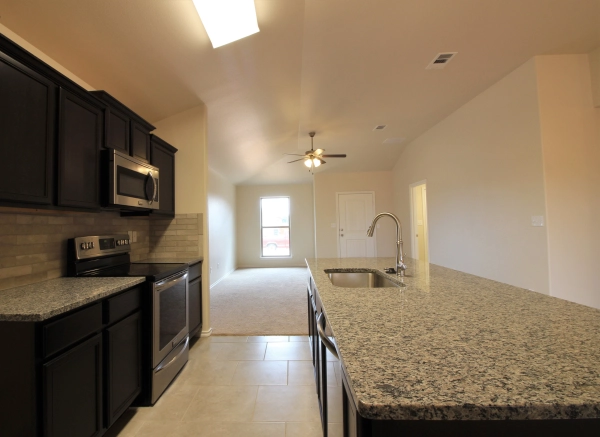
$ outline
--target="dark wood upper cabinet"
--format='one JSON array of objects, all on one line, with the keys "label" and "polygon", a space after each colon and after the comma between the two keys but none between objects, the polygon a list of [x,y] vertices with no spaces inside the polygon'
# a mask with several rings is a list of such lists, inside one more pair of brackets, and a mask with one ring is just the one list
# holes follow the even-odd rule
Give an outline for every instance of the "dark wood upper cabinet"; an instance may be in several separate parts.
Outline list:
[{"label": "dark wood upper cabinet", "polygon": [[149,162],[150,160],[150,134],[148,129],[144,126],[137,122],[132,120],[131,125],[131,156]]},{"label": "dark wood upper cabinet", "polygon": [[105,117],[107,117],[105,124],[107,137],[106,142],[106,147],[113,148],[125,154],[129,154],[130,132],[130,122],[128,117],[124,114],[114,109],[109,109],[107,108]]},{"label": "dark wood upper cabinet", "polygon": [[60,92],[59,119],[58,178],[58,189],[57,204],[61,206],[92,209],[100,209],[100,179],[100,159],[99,155],[103,140],[104,122],[104,105],[95,98],[87,96],[78,96],[61,88]]},{"label": "dark wood upper cabinet", "polygon": [[[57,87],[52,81],[37,73],[20,62],[0,52],[0,201],[4,201],[29,204],[50,205],[53,199],[53,155],[56,142],[55,136]],[[0,51],[4,47],[0,43]]]},{"label": "dark wood upper cabinet", "polygon": [[119,101],[105,91],[90,91],[90,93],[107,105],[105,116],[105,138],[104,147],[109,148],[113,148],[134,157],[150,163],[150,132],[156,128],[138,115]]},{"label": "dark wood upper cabinet", "polygon": [[151,135],[151,164],[159,168],[159,195],[160,209],[154,211],[153,214],[157,214],[175,216],[175,154],[178,150],[155,135]]}]

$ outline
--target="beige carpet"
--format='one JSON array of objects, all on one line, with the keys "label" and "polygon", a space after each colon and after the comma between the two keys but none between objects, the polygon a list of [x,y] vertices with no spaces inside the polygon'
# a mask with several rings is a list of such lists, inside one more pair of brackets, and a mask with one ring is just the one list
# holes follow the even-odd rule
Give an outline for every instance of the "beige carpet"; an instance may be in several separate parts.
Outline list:
[{"label": "beige carpet", "polygon": [[307,284],[307,268],[254,268],[252,269],[240,269],[235,271],[210,290],[211,323],[214,335],[308,335],[306,284]]}]

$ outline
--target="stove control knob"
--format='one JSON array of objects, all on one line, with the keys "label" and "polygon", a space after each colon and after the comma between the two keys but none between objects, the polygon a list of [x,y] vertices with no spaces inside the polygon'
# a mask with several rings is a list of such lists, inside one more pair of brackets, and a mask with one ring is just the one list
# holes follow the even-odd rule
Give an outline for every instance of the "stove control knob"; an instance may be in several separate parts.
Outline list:
[{"label": "stove control knob", "polygon": [[94,246],[94,242],[89,243],[91,244],[91,247],[93,250]]},{"label": "stove control knob", "polygon": [[121,240],[117,240],[116,245],[119,246],[121,245]]},{"label": "stove control knob", "polygon": [[128,238],[126,241],[127,246],[128,245],[130,244],[130,240]]},{"label": "stove control knob", "polygon": [[84,250],[86,249],[85,244],[86,243],[81,243],[80,247],[83,251]]}]

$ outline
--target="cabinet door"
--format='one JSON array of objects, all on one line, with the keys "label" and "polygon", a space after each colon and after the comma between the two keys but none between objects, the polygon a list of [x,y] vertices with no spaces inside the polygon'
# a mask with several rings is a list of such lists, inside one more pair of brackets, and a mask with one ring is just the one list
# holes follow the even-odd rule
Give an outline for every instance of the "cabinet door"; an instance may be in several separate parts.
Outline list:
[{"label": "cabinet door", "polygon": [[131,123],[131,156],[149,162],[150,160],[150,135],[147,129],[140,124],[132,120]]},{"label": "cabinet door", "polygon": [[44,414],[44,437],[77,436],[85,437],[98,436],[103,432],[102,421],[102,334],[97,334],[89,340],[54,359],[43,366]]},{"label": "cabinet door", "polygon": [[160,144],[153,135],[151,143],[151,164],[159,168],[160,181],[159,182],[159,197],[160,209],[152,213],[155,214],[157,213],[174,216],[175,212],[175,155],[165,147]]},{"label": "cabinet door", "polygon": [[201,328],[202,324],[202,309],[201,278],[197,278],[189,283],[189,327],[190,336],[196,333]]},{"label": "cabinet door", "polygon": [[106,143],[107,147],[115,149],[125,154],[129,154],[130,138],[130,118],[116,110],[111,108],[107,111],[106,130],[107,139]]},{"label": "cabinet door", "polygon": [[56,105],[56,87],[52,82],[0,52],[0,200],[20,203],[41,204],[52,204],[53,152],[55,141]]},{"label": "cabinet door", "polygon": [[100,208],[99,167],[99,152],[102,144],[104,115],[102,107],[91,103],[61,88],[60,93],[59,153],[58,205],[83,208],[96,209]]},{"label": "cabinet door", "polygon": [[142,366],[141,355],[142,334],[141,329],[141,312],[138,311],[125,319],[106,329],[105,333],[106,357],[106,384],[107,388],[106,395],[107,426],[111,426],[129,406],[141,391],[141,370]]}]

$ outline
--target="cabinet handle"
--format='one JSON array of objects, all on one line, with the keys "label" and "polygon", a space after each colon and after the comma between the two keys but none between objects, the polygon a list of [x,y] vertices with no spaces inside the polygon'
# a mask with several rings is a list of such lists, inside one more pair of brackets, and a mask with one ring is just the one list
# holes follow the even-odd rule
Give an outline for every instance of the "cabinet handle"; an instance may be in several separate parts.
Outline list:
[{"label": "cabinet handle", "polygon": [[316,322],[317,326],[317,330],[319,337],[327,349],[335,358],[339,359],[339,357],[337,351],[335,347],[331,341],[325,334],[323,331],[321,324],[321,319],[324,313],[320,313],[318,317]]}]

